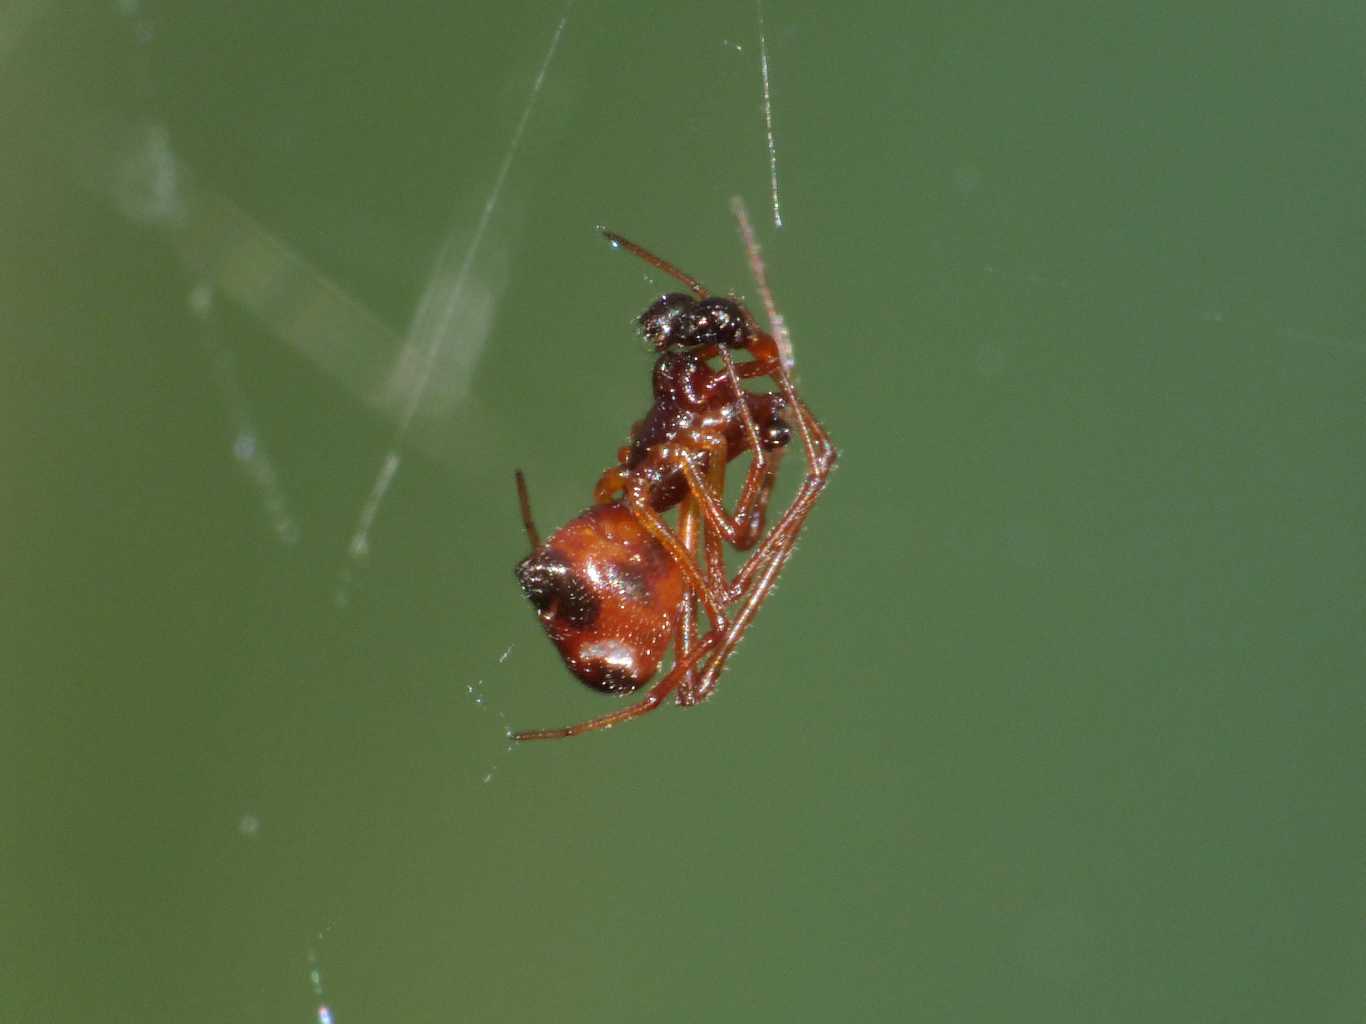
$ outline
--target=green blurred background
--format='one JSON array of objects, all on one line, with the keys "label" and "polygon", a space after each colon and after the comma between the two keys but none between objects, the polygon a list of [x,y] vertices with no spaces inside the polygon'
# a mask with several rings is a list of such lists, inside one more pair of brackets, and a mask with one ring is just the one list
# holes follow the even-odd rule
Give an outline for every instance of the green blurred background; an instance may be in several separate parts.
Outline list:
[{"label": "green blurred background", "polygon": [[[1366,135],[1366,8],[1356,4],[1143,5],[1108,14],[1089,4],[770,4],[764,9],[784,228],[772,226],[754,6],[506,2],[385,8],[365,2],[66,6],[19,0],[0,10],[0,354],[4,361],[3,753],[9,785],[0,848],[0,1021],[309,1021],[326,1005],[338,1024],[466,1020],[1361,1021],[1366,1008],[1366,711],[1363,701]],[[524,466],[545,529],[575,514],[646,401],[649,364],[630,322],[661,284],[593,234],[600,222],[656,248],[719,289],[755,297],[726,202],[736,193],[755,211],[808,399],[842,447],[842,464],[779,588],[710,703],[576,741],[509,750],[506,727],[568,724],[611,706],[570,679],[529,613],[510,571],[524,551],[510,471]],[[401,460],[379,503],[370,500],[390,453]]]}]

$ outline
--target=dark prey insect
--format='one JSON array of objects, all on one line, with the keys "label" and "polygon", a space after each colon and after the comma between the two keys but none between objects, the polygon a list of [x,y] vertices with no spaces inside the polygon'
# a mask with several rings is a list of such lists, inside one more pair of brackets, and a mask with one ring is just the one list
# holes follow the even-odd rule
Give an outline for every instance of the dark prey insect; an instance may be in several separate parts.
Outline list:
[{"label": "dark prey insect", "polygon": [[[680,706],[696,705],[711,696],[727,661],[773,587],[837,458],[831,439],[797,393],[784,362],[788,337],[769,290],[762,259],[742,203],[733,204],[773,334],[761,330],[751,312],[734,299],[713,296],[690,275],[618,234],[603,230],[609,241],[684,284],[691,293],[671,292],[654,301],[638,319],[643,335],[659,354],[653,372],[653,403],[596,485],[594,504],[542,542],[534,524],[524,478],[516,474],[522,517],[533,550],[515,572],[547,633],[571,671],[588,686],[612,694],[634,693],[655,676],[671,642],[675,648],[671,669],[635,703],[574,726],[516,732],[518,740],[562,738],[612,726],[659,707],[672,693]],[[804,451],[807,472],[791,504],[765,533],[766,514],[777,470],[794,428]],[[727,464],[747,451],[752,456],[733,510],[724,507]],[[725,545],[751,553],[732,577],[725,564]],[[756,393],[743,387],[742,380],[770,379],[777,390]],[[701,633],[699,608],[711,627]],[[673,526],[663,515],[677,507]]]}]

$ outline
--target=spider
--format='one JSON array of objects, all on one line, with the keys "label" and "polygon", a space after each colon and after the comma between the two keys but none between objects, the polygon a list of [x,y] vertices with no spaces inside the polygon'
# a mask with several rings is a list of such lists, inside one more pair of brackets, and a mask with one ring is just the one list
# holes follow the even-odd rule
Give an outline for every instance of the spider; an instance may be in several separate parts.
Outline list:
[{"label": "spider", "polygon": [[[653,404],[596,485],[593,505],[542,542],[535,526],[523,474],[515,472],[522,519],[533,552],[515,568],[523,590],[570,671],[588,686],[613,694],[635,693],[655,676],[671,642],[675,647],[672,668],[637,702],[573,726],[515,732],[517,740],[564,738],[611,727],[661,706],[672,693],[680,706],[696,705],[711,696],[727,661],[773,587],[835,463],[837,453],[827,433],[797,393],[785,364],[787,332],[773,301],[755,236],[741,201],[732,204],[773,333],[763,331],[747,308],[732,298],[716,297],[681,269],[612,231],[601,229],[608,241],[685,285],[691,294],[673,291],[658,298],[638,318],[642,334],[659,354],[653,372]],[[765,534],[766,513],[778,466],[795,427],[805,455],[807,473],[790,505]],[[746,451],[753,454],[733,511],[724,507],[726,465]],[[726,574],[725,546],[752,552],[733,575]],[[768,377],[778,390],[752,393],[740,382]],[[699,607],[711,626],[699,636]],[[662,514],[677,507],[676,525],[670,526]]]}]

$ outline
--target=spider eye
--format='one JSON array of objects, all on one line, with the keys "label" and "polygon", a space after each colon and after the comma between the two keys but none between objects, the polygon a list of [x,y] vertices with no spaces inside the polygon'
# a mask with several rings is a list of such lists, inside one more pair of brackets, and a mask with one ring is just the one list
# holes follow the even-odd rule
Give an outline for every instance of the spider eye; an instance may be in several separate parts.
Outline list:
[{"label": "spider eye", "polygon": [[638,321],[644,337],[657,351],[663,351],[675,344],[690,344],[679,336],[680,327],[684,326],[686,313],[696,304],[690,295],[682,293],[668,293],[658,299],[640,315]]}]

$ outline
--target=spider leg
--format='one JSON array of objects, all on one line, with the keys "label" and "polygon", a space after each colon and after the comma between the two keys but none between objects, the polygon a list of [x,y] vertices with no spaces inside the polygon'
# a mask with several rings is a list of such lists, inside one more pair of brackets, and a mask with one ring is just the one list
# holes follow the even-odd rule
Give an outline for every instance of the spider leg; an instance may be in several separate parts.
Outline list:
[{"label": "spider leg", "polygon": [[814,470],[819,463],[827,473],[835,461],[835,450],[827,434],[797,395],[791,380],[789,371],[793,363],[791,342],[784,318],[777,308],[768,280],[760,246],[743,201],[738,195],[731,199],[732,212],[736,219],[744,243],[752,274],[758,287],[776,348],[780,356],[779,365],[768,373],[775,381],[798,414],[798,423],[810,464]]},{"label": "spider leg", "polygon": [[[798,537],[812,508],[827,484],[830,473],[837,460],[837,452],[826,431],[798,395],[786,371],[780,366],[775,366],[771,373],[795,413],[808,464],[807,474],[791,504],[736,575],[726,596],[728,604],[744,596],[744,601],[723,635],[715,652],[709,659],[691,695],[697,703],[705,700],[712,694],[729,658],[760,607],[770,594],[778,575],[795,548]],[[704,513],[714,512],[703,497],[698,497]],[[708,514],[708,526],[712,525],[713,516]]]},{"label": "spider leg", "polygon": [[[723,541],[700,514],[698,517],[702,530],[708,576],[713,586],[722,589],[727,588]],[[681,685],[676,700],[680,706],[692,706],[702,702],[705,695],[699,693],[698,669],[689,671],[686,688]],[[710,645],[714,644],[723,633],[714,628],[702,639]]]},{"label": "spider leg", "polygon": [[752,273],[759,291],[775,342],[783,368],[791,368],[794,362],[791,340],[783,317],[777,308],[767,278],[766,269],[756,234],[751,223],[743,200],[738,195],[731,198],[731,210],[736,219],[744,244]]},{"label": "spider leg", "polygon": [[690,652],[688,658],[677,662],[666,676],[652,687],[643,699],[636,703],[599,717],[564,728],[528,730],[512,734],[517,741],[566,738],[591,731],[610,728],[618,724],[658,708],[701,659],[708,654],[716,642],[717,632],[713,630],[701,638],[700,644]]},{"label": "spider leg", "polygon": [[692,694],[698,702],[706,700],[714,690],[727,661],[762,604],[770,594],[778,575],[795,548],[798,537],[808,515],[827,483],[830,469],[835,461],[835,451],[823,429],[815,422],[813,438],[821,447],[792,503],[735,577],[731,599],[737,600],[744,595],[744,601],[706,666]]},{"label": "spider leg", "polygon": [[762,569],[773,546],[785,543],[790,533],[793,544],[812,505],[824,487],[829,475],[837,461],[838,454],[827,432],[797,393],[790,376],[780,365],[773,365],[768,373],[778,385],[795,417],[808,466],[807,475],[788,509],[744,566],[737,572],[729,598],[734,601],[746,588],[750,579]]},{"label": "spider leg", "polygon": [[798,395],[790,376],[782,367],[775,367],[771,375],[796,414],[798,429],[803,441],[809,467],[812,473],[828,474],[836,462],[837,453],[828,434]]},{"label": "spider leg", "polygon": [[[743,598],[743,602],[719,641],[690,697],[698,703],[710,697],[732,653],[769,594],[793,550],[809,513],[825,487],[838,454],[827,432],[798,394],[788,371],[793,362],[790,335],[773,298],[758,241],[741,198],[735,197],[732,206],[772,332],[770,336],[755,326],[748,347],[754,359],[737,367],[726,352],[719,352],[745,415],[745,426],[757,463],[762,454],[756,430],[740,392],[739,379],[766,375],[775,381],[795,416],[807,463],[807,474],[793,501],[738,572],[724,598],[728,605]],[[694,467],[687,465],[682,470],[707,520],[709,540],[713,532],[732,541],[727,528],[739,524],[727,523],[722,504],[702,488]],[[752,472],[741,501],[737,503],[737,515],[748,496],[762,516],[773,484],[774,472]],[[761,493],[749,493],[750,486],[761,487]]]},{"label": "spider leg", "polygon": [[795,547],[795,534],[790,534],[786,542],[772,550],[762,571],[740,610],[721,639],[715,651],[708,661],[695,691],[696,701],[701,702],[711,696],[728,659],[735,649],[760,607],[771,591],[781,570]]},{"label": "spider leg", "polygon": [[[674,627],[674,660],[678,663],[687,661],[697,636],[698,597],[691,588],[685,588]],[[692,558],[696,558],[700,530],[705,525],[692,498],[686,495],[679,504],[677,531],[682,544]],[[686,669],[678,685],[678,703],[683,704],[693,703],[691,697],[695,682],[694,669]]]},{"label": "spider leg", "polygon": [[[703,538],[704,564],[709,586],[718,594],[728,593],[729,589],[726,573],[723,539],[711,525],[698,506],[698,499],[689,492],[680,503],[679,527],[682,533],[685,523],[694,535],[694,543],[688,546],[690,550],[696,551],[695,534],[700,529]],[[726,463],[723,450],[718,458],[714,451],[707,463],[707,497],[725,493]],[[696,692],[696,672],[690,670],[680,685],[676,701],[681,706],[690,706],[700,702]],[[687,657],[688,647],[680,645],[676,648],[675,659],[681,660]],[[695,596],[689,595],[691,601],[695,624]]]}]

